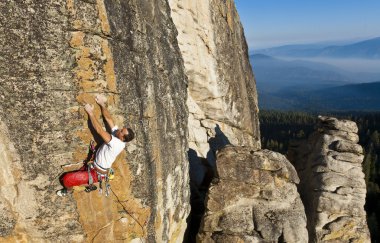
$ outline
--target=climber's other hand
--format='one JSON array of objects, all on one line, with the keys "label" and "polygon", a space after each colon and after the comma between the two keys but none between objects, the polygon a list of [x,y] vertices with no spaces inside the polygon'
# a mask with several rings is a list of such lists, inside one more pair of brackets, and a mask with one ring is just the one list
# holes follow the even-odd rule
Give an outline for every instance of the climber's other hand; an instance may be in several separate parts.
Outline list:
[{"label": "climber's other hand", "polygon": [[92,115],[94,110],[94,106],[89,104],[86,104],[84,107],[85,111],[90,115]]},{"label": "climber's other hand", "polygon": [[95,101],[96,101],[98,105],[103,106],[104,106],[107,100],[107,99],[104,95],[100,94],[98,94],[97,96],[96,94]]}]

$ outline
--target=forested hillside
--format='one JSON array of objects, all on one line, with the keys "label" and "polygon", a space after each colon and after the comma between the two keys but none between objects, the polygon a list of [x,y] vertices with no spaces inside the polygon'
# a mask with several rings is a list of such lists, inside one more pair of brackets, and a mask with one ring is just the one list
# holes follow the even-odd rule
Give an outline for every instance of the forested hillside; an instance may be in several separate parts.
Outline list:
[{"label": "forested hillside", "polygon": [[[363,166],[363,172],[365,173],[367,188],[367,195],[365,208],[367,212],[368,225],[371,233],[372,242],[379,242],[380,236],[380,188],[379,190],[380,181],[380,113],[360,113],[357,112],[353,113],[322,114],[355,121],[359,128],[360,145],[363,146],[365,155]],[[299,112],[260,111],[260,123],[263,149],[265,148],[286,154],[290,141],[296,139],[305,139],[314,129],[314,125],[316,124],[317,114],[311,114]]]}]

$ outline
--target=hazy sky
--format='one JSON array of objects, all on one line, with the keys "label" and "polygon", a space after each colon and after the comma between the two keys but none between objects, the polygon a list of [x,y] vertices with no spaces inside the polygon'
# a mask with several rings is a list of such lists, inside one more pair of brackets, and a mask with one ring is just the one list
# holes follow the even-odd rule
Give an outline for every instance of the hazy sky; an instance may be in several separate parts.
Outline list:
[{"label": "hazy sky", "polygon": [[234,0],[245,30],[246,37],[250,50],[288,44],[314,43],[317,42],[332,41],[359,40],[376,37],[380,37],[380,0]]}]

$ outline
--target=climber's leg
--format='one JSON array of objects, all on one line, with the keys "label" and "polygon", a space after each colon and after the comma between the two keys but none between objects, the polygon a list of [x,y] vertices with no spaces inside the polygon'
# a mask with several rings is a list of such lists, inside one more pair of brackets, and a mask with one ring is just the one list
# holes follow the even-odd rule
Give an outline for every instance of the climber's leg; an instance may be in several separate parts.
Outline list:
[{"label": "climber's leg", "polygon": [[[83,186],[88,186],[89,179],[89,175],[86,167],[85,166],[80,169],[79,170],[65,173],[60,177],[60,181],[62,185],[64,188],[61,190],[57,191],[57,195],[61,196],[65,196],[69,193],[72,192],[72,188],[75,186],[80,186],[85,185]],[[96,171],[92,169],[91,174],[93,179],[93,183],[99,182],[98,181],[98,179]]]}]

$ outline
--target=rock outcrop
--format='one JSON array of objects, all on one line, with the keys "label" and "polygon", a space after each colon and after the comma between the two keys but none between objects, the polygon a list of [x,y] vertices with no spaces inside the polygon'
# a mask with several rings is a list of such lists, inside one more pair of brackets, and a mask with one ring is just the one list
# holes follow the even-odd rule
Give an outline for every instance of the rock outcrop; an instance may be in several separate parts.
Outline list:
[{"label": "rock outcrop", "polygon": [[225,1],[215,0],[211,1],[197,0],[183,0],[177,1],[169,0],[173,21],[178,31],[178,42],[184,61],[185,70],[189,83],[187,104],[189,108],[189,147],[197,152],[199,157],[206,158],[212,163],[216,162],[210,150],[216,150],[210,146],[210,139],[215,137],[217,125],[232,144],[249,146],[260,148],[257,98],[256,87],[248,57],[248,49],[246,44],[243,30],[236,10],[233,1],[229,0]]},{"label": "rock outcrop", "polygon": [[227,146],[217,153],[217,163],[218,179],[212,183],[207,198],[207,210],[198,236],[199,242],[308,242],[308,237],[306,226],[306,218],[303,206],[296,185],[299,181],[296,171],[284,155],[267,150],[258,150],[248,147]]},{"label": "rock outcrop", "polygon": [[[148,1],[58,0],[41,2],[37,0],[19,1],[11,0],[0,3],[0,118],[2,131],[0,145],[1,150],[0,197],[0,241],[12,242],[19,241],[38,242],[49,241],[86,242],[139,241],[156,242],[181,241],[186,227],[186,218],[189,213],[188,136],[187,79],[176,38],[177,31],[171,19],[167,0]],[[128,145],[127,152],[122,154],[115,163],[116,179],[111,183],[113,192],[109,198],[93,193],[78,192],[67,198],[57,198],[55,191],[60,188],[58,177],[64,171],[78,168],[87,155],[87,145],[92,138],[82,106],[86,102],[94,103],[93,95],[103,93],[108,97],[110,110],[114,114],[119,125],[128,124],[137,132],[136,140]]]},{"label": "rock outcrop", "polygon": [[299,191],[304,204],[308,221],[308,229],[310,242],[325,242],[329,241],[340,242],[370,242],[369,233],[366,222],[366,214],[364,210],[366,191],[366,187],[361,164],[364,158],[362,146],[358,145],[359,138],[357,134],[358,130],[357,126],[354,122],[346,120],[339,120],[335,118],[323,117],[319,117],[318,130],[311,135],[307,141],[298,142],[293,144],[289,152],[289,159],[294,163],[300,178]]}]

